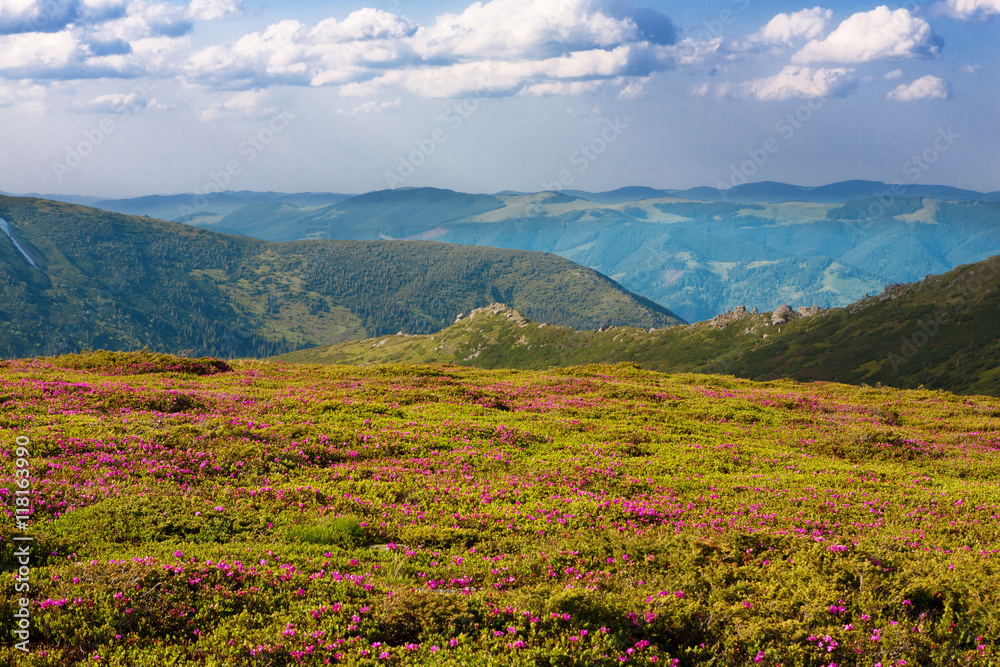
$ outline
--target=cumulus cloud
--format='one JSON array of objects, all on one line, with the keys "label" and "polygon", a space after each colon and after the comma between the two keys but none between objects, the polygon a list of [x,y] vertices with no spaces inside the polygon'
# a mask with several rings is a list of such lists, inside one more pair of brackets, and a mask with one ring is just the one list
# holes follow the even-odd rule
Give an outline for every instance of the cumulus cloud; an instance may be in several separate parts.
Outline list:
[{"label": "cumulus cloud", "polygon": [[905,7],[894,11],[885,6],[880,6],[870,11],[857,13],[846,19],[831,33],[823,39],[813,39],[792,57],[792,62],[801,65],[822,62],[845,63],[860,63],[881,60],[891,60],[939,55],[943,43],[926,21],[913,15]]},{"label": "cumulus cloud", "polygon": [[797,98],[804,99],[846,95],[856,85],[853,68],[812,68],[804,66],[789,65],[776,75],[751,81],[734,88],[724,88],[723,93],[728,92],[738,97],[753,98],[764,101],[778,101]]},{"label": "cumulus cloud", "polygon": [[994,14],[1000,14],[1000,0],[945,0],[938,6],[948,15],[965,21],[985,19]]},{"label": "cumulus cloud", "polygon": [[7,85],[0,82],[0,108],[11,108],[30,113],[41,113],[44,109],[44,101],[46,97],[46,91],[41,85],[18,82]]},{"label": "cumulus cloud", "polygon": [[53,33],[37,32],[13,34],[0,37],[0,51],[3,55],[0,65],[0,71],[10,78],[32,78],[48,70],[61,70],[84,59],[89,53],[88,47],[80,42],[73,34],[67,31]]},{"label": "cumulus cloud", "polygon": [[[391,71],[372,79],[343,86],[342,95],[371,95],[389,86],[399,86],[416,95],[426,97],[497,96],[511,95],[529,87],[549,82],[573,82],[615,79],[624,74],[647,74],[643,63],[647,55],[645,48],[623,45],[611,50],[596,49],[571,53],[564,56],[539,60],[519,60],[511,61],[481,60],[434,67],[412,67]],[[549,87],[535,90],[584,91],[585,87]]]},{"label": "cumulus cloud", "polygon": [[393,86],[421,96],[452,97],[472,95],[553,94],[553,90],[572,94],[593,89],[586,83],[625,76],[643,77],[672,65],[676,30],[669,18],[653,10],[637,9],[622,15],[603,10],[598,0],[563,0],[559,3],[530,0],[494,0],[474,3],[459,14],[442,14],[430,26],[420,27],[407,18],[374,8],[356,11],[343,20],[327,19],[312,27],[296,21],[283,21],[224,45],[213,46],[192,54],[184,67],[188,80],[205,85],[230,89],[259,88],[279,84],[320,86],[337,85],[345,95],[371,95]]},{"label": "cumulus cloud", "polygon": [[900,77],[904,74],[901,69],[895,69],[883,75],[885,80],[892,80]]},{"label": "cumulus cloud", "polygon": [[722,36],[705,41],[689,38],[685,38],[676,43],[670,50],[671,57],[677,65],[694,66],[700,65],[713,58],[730,54],[729,48],[724,46]]},{"label": "cumulus cloud", "polygon": [[594,0],[563,0],[559,2],[539,2],[535,0],[493,0],[484,4],[476,1],[460,14],[442,14],[433,25],[419,30],[415,40],[415,50],[425,59],[446,58],[538,58],[557,55],[566,51],[580,51],[612,47],[638,38],[638,27],[633,20],[617,19],[604,12]]},{"label": "cumulus cloud", "polygon": [[416,26],[407,19],[381,10],[364,9],[353,13],[340,23],[330,18],[311,28],[295,20],[286,20],[270,26],[264,30],[246,35],[232,44],[212,46],[192,54],[185,66],[185,74],[194,82],[215,86],[235,88],[260,87],[276,84],[307,85],[342,84],[373,76],[371,68],[410,60],[410,48],[400,39],[415,32]]},{"label": "cumulus cloud", "polygon": [[604,81],[578,81],[576,82],[548,82],[529,85],[521,91],[522,95],[539,97],[561,95],[578,95],[594,93],[608,84]]},{"label": "cumulus cloud", "polygon": [[950,95],[950,88],[947,80],[931,75],[927,75],[907,84],[902,84],[888,93],[887,98],[896,101],[914,101],[928,99],[948,99]]},{"label": "cumulus cloud", "polygon": [[146,110],[165,110],[171,107],[159,102],[154,98],[148,98],[144,93],[134,91],[129,93],[115,93],[100,95],[88,101],[76,101],[70,106],[73,111],[84,113],[115,114],[119,115],[136,113]]},{"label": "cumulus cloud", "polygon": [[239,15],[242,11],[242,0],[192,0],[189,5],[185,13],[186,17],[192,20],[198,20],[205,21],[230,17]]},{"label": "cumulus cloud", "polygon": [[217,14],[222,15],[236,7],[236,0],[196,0],[188,7],[170,2],[152,2],[144,0],[56,0],[41,2],[35,0],[0,0],[0,76],[8,78],[25,78],[54,80],[105,77],[138,77],[169,62],[179,48],[187,46],[187,36],[193,26],[194,18]]},{"label": "cumulus cloud", "polygon": [[754,43],[790,46],[802,39],[810,40],[818,38],[826,32],[827,26],[833,14],[832,10],[816,7],[792,13],[779,13],[773,18],[759,31],[749,37],[749,42]]}]

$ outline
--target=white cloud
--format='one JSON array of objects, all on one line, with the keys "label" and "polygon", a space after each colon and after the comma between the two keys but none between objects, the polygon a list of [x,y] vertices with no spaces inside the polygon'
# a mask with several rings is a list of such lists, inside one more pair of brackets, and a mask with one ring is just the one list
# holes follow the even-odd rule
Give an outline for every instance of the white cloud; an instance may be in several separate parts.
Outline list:
[{"label": "white cloud", "polygon": [[529,85],[521,91],[522,95],[539,97],[559,95],[572,95],[576,96],[586,94],[590,94],[596,92],[608,83],[605,81],[578,81],[574,82],[548,82]]},{"label": "white cloud", "polygon": [[45,88],[36,84],[18,82],[7,85],[0,82],[0,108],[9,108],[28,113],[40,113],[44,111],[44,102],[47,95]]},{"label": "white cloud", "polygon": [[892,80],[901,77],[903,74],[902,70],[897,68],[885,74],[884,77],[885,80]]},{"label": "white cloud", "polygon": [[42,32],[57,32],[68,26],[78,15],[78,3],[64,0],[55,0],[48,2],[41,0],[3,0],[0,4],[0,34],[8,34]]},{"label": "white cloud", "polygon": [[994,14],[1000,14],[1000,0],[945,0],[938,6],[948,15],[966,21],[984,19]]},{"label": "white cloud", "polygon": [[677,64],[687,66],[694,66],[699,65],[711,58],[725,53],[722,37],[717,37],[707,41],[701,41],[690,38],[684,38],[670,49],[672,57]]},{"label": "white cloud", "polygon": [[189,5],[185,13],[186,17],[193,20],[198,20],[205,21],[230,17],[239,15],[242,11],[242,0],[192,0]]},{"label": "white cloud", "polygon": [[353,13],[341,22],[329,18],[312,28],[294,20],[286,20],[270,26],[263,31],[248,34],[231,44],[213,46],[192,54],[184,68],[190,80],[203,84],[232,88],[259,87],[275,84],[308,85],[344,84],[375,75],[367,68],[413,60],[410,49],[402,39],[417,29],[409,20],[380,10],[363,9]]},{"label": "white cloud", "polygon": [[415,50],[425,59],[444,58],[537,58],[561,54],[568,50],[577,51],[611,47],[637,39],[637,25],[631,20],[614,18],[603,11],[599,3],[592,0],[567,0],[544,2],[533,0],[493,0],[487,3],[475,2],[460,14],[442,14],[432,27],[420,29],[415,38]]},{"label": "white cloud", "polygon": [[[628,4],[610,0],[496,0],[472,3],[458,14],[442,14],[424,28],[403,16],[373,8],[358,9],[341,20],[330,18],[311,26],[289,19],[225,43],[190,51],[193,24],[240,14],[243,0],[0,0],[0,77],[62,80],[109,77],[180,76],[190,83],[223,90],[260,90],[274,85],[339,86],[345,95],[369,94],[391,86],[422,96],[445,97],[481,94],[583,94],[601,87],[596,82],[613,83],[625,99],[641,94],[644,79],[657,71],[673,67],[678,60],[699,60],[720,49],[718,44],[676,46],[676,28],[668,17],[652,9],[620,10]],[[223,105],[204,111],[209,117],[231,113]]]},{"label": "white cloud", "polygon": [[367,114],[378,113],[401,106],[402,97],[398,97],[393,100],[385,101],[380,103],[373,100],[360,105],[347,112],[343,110],[338,111],[338,114],[342,115],[346,114],[352,116],[356,116],[360,114]]},{"label": "white cloud", "polygon": [[982,64],[967,64],[959,68],[960,71],[967,74],[973,74],[977,72],[982,68]]},{"label": "white cloud", "polygon": [[193,27],[183,7],[169,3],[153,3],[135,2],[129,5],[127,14],[94,26],[88,26],[87,31],[94,39],[108,42],[117,40],[126,43],[130,43],[140,39],[163,36],[176,38],[188,34]]},{"label": "white cloud", "polygon": [[349,96],[372,95],[391,85],[421,96],[448,97],[482,94],[500,95],[587,91],[589,86],[568,84],[625,77],[641,77],[673,65],[675,32],[670,19],[652,10],[634,10],[630,16],[610,15],[599,0],[562,0],[558,3],[535,0],[494,0],[474,3],[459,14],[441,14],[430,27],[420,27],[404,17],[376,9],[360,9],[341,21],[329,18],[312,27],[296,21],[283,21],[224,45],[213,46],[192,54],[184,68],[189,81],[218,88],[259,88],[279,84],[341,87],[341,93]]},{"label": "white cloud", "polygon": [[140,92],[131,92],[129,93],[113,93],[100,95],[89,101],[77,101],[72,104],[71,109],[77,112],[107,114],[116,114],[120,115],[136,113],[146,110],[163,110],[171,108],[159,102],[154,98],[148,98]]},{"label": "white cloud", "polygon": [[731,91],[738,97],[750,97],[765,101],[777,101],[798,98],[815,98],[846,95],[854,85],[854,68],[814,68],[789,65],[776,75],[747,82]]},{"label": "white cloud", "polygon": [[[390,71],[373,79],[347,84],[340,89],[345,96],[361,96],[374,94],[389,86],[399,86],[413,94],[426,97],[499,96],[515,94],[521,90],[541,83],[583,79],[592,80],[611,79],[630,72],[636,62],[644,60],[646,49],[626,45],[609,51],[598,49],[573,53],[561,57],[538,60],[507,61],[481,60],[434,67],[414,67]],[[572,91],[586,91],[587,87],[550,86],[535,89],[550,93],[555,90]]]},{"label": "white cloud", "polygon": [[939,54],[941,49],[941,41],[924,19],[913,16],[905,7],[894,11],[885,6],[880,6],[870,11],[857,13],[846,19],[824,39],[811,41],[792,57],[792,62],[801,65],[820,62],[853,63],[931,56]]},{"label": "white cloud", "polygon": [[645,86],[653,76],[625,82],[618,95],[619,99],[637,99],[645,96]]},{"label": "white cloud", "polygon": [[907,84],[902,84],[888,93],[887,98],[896,101],[914,101],[928,99],[947,99],[951,96],[947,80],[931,75],[927,75]]},{"label": "white cloud", "polygon": [[797,41],[803,39],[816,39],[825,33],[828,24],[833,14],[832,10],[817,7],[810,9],[805,9],[792,13],[779,13],[773,18],[757,33],[748,37],[751,42],[766,44],[776,44],[791,46]]},{"label": "white cloud", "polygon": [[417,30],[417,26],[407,18],[377,9],[365,8],[356,11],[340,22],[333,18],[321,21],[309,35],[315,43],[337,43],[372,40],[399,39],[410,36]]},{"label": "white cloud", "polygon": [[28,78],[50,69],[62,69],[85,58],[90,50],[69,31],[52,33],[35,32],[6,35],[0,38],[0,51],[3,55],[0,61],[0,72],[9,78]]},{"label": "white cloud", "polygon": [[38,80],[64,80],[109,77],[139,77],[168,63],[173,67],[178,49],[188,46],[187,35],[193,26],[183,6],[168,2],[150,2],[143,0],[58,0],[43,4],[33,0],[0,0],[0,76],[8,78],[30,78]]},{"label": "white cloud", "polygon": [[222,120],[258,120],[275,116],[279,110],[275,107],[270,105],[270,95],[265,91],[242,91],[233,95],[227,100],[215,103],[197,114],[200,119],[208,122]]}]

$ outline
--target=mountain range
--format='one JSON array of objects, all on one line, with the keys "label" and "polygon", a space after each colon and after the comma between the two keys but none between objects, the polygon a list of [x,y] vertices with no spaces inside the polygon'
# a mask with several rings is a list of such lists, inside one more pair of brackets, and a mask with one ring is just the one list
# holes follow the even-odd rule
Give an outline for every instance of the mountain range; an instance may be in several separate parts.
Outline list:
[{"label": "mountain range", "polygon": [[145,348],[232,357],[270,355],[299,348],[401,331],[414,334],[434,332],[453,322],[456,315],[503,299],[532,317],[579,328],[595,328],[608,323],[662,328],[682,321],[667,309],[628,291],[599,273],[550,254],[422,241],[368,241],[312,240],[282,243],[222,234],[182,224],[120,214],[76,205],[32,198],[0,197],[0,344],[0,358],[52,354],[88,348],[125,349]]},{"label": "mountain range", "polygon": [[[896,184],[866,180],[850,180],[818,186],[803,186],[771,181],[750,182],[723,189],[707,186],[684,189],[663,189],[645,186],[630,186],[608,191],[559,190],[563,194],[601,204],[616,204],[667,197],[695,201],[718,202],[758,202],[779,203],[793,201],[816,203],[845,203],[851,201],[876,198],[887,193],[894,197],[1000,202],[1000,191],[987,193],[950,186],[918,183]],[[148,216],[168,220],[183,221],[192,217],[191,207],[197,210],[194,215],[201,217],[226,215],[245,206],[266,203],[288,203],[298,206],[319,206],[337,203],[357,195],[320,192],[292,193],[241,191],[222,191],[203,194],[189,193],[122,198],[104,198],[95,196],[30,193],[26,196],[91,206],[109,211]],[[534,193],[507,190],[492,194],[496,196],[522,196]],[[1,190],[0,195],[17,196]]]},{"label": "mountain range", "polygon": [[388,362],[450,364],[490,368],[541,369],[589,364],[631,362],[653,371],[728,374],[758,380],[832,381],[909,388],[943,389],[955,392],[1000,395],[1000,329],[996,326],[1000,303],[1000,256],[912,283],[892,285],[843,309],[782,308],[767,314],[738,308],[700,324],[648,330],[620,327],[588,332],[534,322],[508,306],[498,303],[476,311],[443,331],[416,337],[380,337],[293,352],[276,358],[291,363],[368,364]]},{"label": "mountain range", "polygon": [[[844,306],[891,283],[913,281],[1000,253],[1000,203],[887,195],[842,203],[785,202],[779,203],[704,202],[662,197],[617,203],[600,203],[563,193],[476,195],[426,188],[411,188],[368,193],[326,206],[301,206],[275,201],[241,208],[227,215],[189,221],[208,229],[275,241],[307,239],[416,239],[554,253],[607,275],[632,291],[655,301],[688,321],[702,321],[741,304],[767,310],[792,302],[825,307]],[[862,187],[844,185],[826,190],[849,196]]]}]

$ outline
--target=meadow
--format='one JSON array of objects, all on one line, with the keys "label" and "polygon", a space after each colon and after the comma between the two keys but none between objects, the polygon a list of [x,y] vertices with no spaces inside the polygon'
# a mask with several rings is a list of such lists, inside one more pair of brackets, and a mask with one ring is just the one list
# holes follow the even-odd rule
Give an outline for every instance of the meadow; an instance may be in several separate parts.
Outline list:
[{"label": "meadow", "polygon": [[[488,370],[443,366],[318,366],[98,352],[0,363],[0,566],[1,664],[41,665],[669,665],[861,666],[1000,665],[1000,399],[933,391],[786,381],[758,383],[721,376],[652,373],[631,364],[581,366],[547,371]],[[16,537],[31,536],[29,592],[15,592],[20,562]],[[32,512],[27,530],[16,524],[18,481],[27,479]],[[30,645],[23,653],[12,629],[23,598],[28,602]],[[17,458],[30,463],[30,478],[18,475]]]}]

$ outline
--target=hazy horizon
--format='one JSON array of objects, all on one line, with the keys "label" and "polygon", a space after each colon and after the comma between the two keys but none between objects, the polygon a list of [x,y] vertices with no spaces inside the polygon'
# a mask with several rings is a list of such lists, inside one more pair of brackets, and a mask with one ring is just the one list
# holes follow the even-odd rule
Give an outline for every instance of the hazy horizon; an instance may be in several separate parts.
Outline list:
[{"label": "hazy horizon", "polygon": [[[396,188],[383,188],[361,192],[349,192],[328,190],[294,191],[260,190],[222,190],[221,192],[289,195],[302,194],[335,194],[353,197],[396,189],[403,190],[409,188],[430,188],[457,192],[462,194],[479,195],[498,195],[504,193],[522,193],[526,195],[536,194],[544,191],[519,191],[509,188],[492,191],[467,191],[438,186],[400,186]],[[138,199],[146,197],[160,197],[191,196],[194,192],[149,192],[121,197],[107,196],[100,193],[78,192],[10,192],[0,189],[0,193],[5,193],[11,196],[56,196],[60,197],[103,200]],[[688,188],[663,187],[639,184],[633,184],[605,190],[585,190],[581,188],[565,188],[564,191],[577,191],[598,194],[633,187],[668,191],[694,189]],[[863,179],[847,179],[839,182],[807,184],[770,181],[750,181],[746,185],[758,185],[766,183],[777,183],[794,187],[815,188]],[[946,183],[918,183],[913,185],[936,187],[949,187],[968,190],[985,194],[991,194],[1000,190],[984,191]],[[716,187],[709,183],[693,187]],[[217,193],[213,190],[208,193],[209,199]],[[878,192],[871,195],[876,197]]]}]

